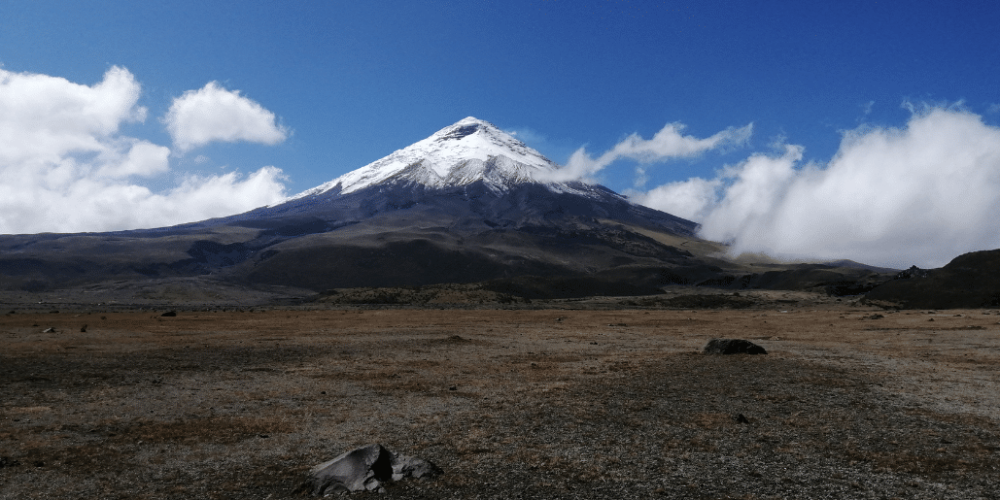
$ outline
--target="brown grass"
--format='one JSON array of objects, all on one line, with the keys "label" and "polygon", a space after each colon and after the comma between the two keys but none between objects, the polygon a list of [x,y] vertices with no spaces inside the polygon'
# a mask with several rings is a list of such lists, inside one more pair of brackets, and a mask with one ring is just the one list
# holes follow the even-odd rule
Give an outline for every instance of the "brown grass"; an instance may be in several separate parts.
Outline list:
[{"label": "brown grass", "polygon": [[[288,498],[309,467],[358,445],[374,442],[434,461],[447,471],[439,480],[394,484],[387,495],[400,498],[621,497],[724,498],[828,497],[845,498],[991,498],[998,486],[996,471],[1000,463],[1000,336],[996,316],[969,311],[936,314],[879,312],[885,317],[871,321],[872,310],[840,306],[807,310],[782,305],[782,311],[542,310],[443,310],[273,311],[250,313],[181,312],[173,319],[149,312],[0,315],[0,498]],[[768,356],[704,356],[697,351],[712,337],[750,337],[768,349]]]}]

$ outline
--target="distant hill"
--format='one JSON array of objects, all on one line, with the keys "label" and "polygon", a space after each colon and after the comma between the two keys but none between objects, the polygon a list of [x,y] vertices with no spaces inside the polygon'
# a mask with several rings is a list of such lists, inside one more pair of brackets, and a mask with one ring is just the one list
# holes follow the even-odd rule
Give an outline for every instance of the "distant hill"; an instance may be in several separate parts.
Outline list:
[{"label": "distant hill", "polygon": [[861,269],[879,273],[896,273],[902,270],[899,269],[889,268],[868,265],[847,259],[824,262],[823,265],[834,267],[850,268],[855,269]]},{"label": "distant hill", "polygon": [[1000,249],[968,253],[957,257],[940,269],[924,270],[915,267],[897,274],[896,279],[890,280],[867,293],[866,298],[871,301],[878,301],[897,304],[905,308],[920,308],[927,309],[1000,307]]}]

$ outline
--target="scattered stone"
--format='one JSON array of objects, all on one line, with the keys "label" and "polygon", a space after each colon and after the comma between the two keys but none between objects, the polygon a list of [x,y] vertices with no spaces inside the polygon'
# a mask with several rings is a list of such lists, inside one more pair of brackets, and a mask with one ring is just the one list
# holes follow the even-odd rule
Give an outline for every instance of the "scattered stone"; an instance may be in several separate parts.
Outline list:
[{"label": "scattered stone", "polygon": [[170,310],[172,311],[163,312],[165,313],[161,314],[161,317],[175,317],[177,316],[177,312],[174,310]]},{"label": "scattered stone", "polygon": [[884,315],[876,313],[866,317],[868,319],[872,320],[883,319],[884,317]]},{"label": "scattered stone", "polygon": [[57,330],[53,327],[48,327],[50,328],[46,328],[42,333],[57,333]]},{"label": "scattered stone", "polygon": [[309,491],[315,496],[324,496],[339,491],[367,491],[384,492],[383,484],[401,480],[408,477],[416,478],[433,477],[444,472],[432,463],[418,458],[395,454],[378,443],[352,450],[312,468],[306,481],[298,488],[297,492]]},{"label": "scattered stone", "polygon": [[738,414],[734,417],[736,422],[742,424],[749,424],[750,422],[742,413]]},{"label": "scattered stone", "polygon": [[743,353],[748,354],[767,354],[766,350],[762,347],[755,344],[749,341],[741,339],[724,339],[716,338],[710,340],[703,350],[704,354],[739,354]]},{"label": "scattered stone", "polygon": [[0,468],[7,467],[13,467],[21,465],[20,461],[9,457],[0,457]]},{"label": "scattered stone", "polygon": [[80,332],[82,333],[86,333],[88,327],[89,326],[85,324],[80,328]]},{"label": "scattered stone", "polygon": [[410,478],[420,479],[425,477],[429,478],[436,477],[444,472],[432,462],[415,457],[395,454],[392,461],[392,481],[399,481],[409,477]]}]

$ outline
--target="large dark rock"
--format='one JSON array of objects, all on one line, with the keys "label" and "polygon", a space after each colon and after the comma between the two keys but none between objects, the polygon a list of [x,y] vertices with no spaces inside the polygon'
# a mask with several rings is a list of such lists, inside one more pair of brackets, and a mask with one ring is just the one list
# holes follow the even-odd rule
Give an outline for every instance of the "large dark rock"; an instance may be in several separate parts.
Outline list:
[{"label": "large dark rock", "polygon": [[724,339],[716,338],[710,340],[703,350],[704,354],[768,354],[764,348],[749,341],[741,339]]},{"label": "large dark rock", "polygon": [[380,492],[384,491],[383,484],[409,477],[416,478],[431,477],[441,474],[442,470],[429,461],[393,453],[379,444],[374,444],[349,451],[329,461],[319,464],[311,469],[309,477],[299,490],[309,490],[315,496],[322,496],[338,491],[373,491]]}]

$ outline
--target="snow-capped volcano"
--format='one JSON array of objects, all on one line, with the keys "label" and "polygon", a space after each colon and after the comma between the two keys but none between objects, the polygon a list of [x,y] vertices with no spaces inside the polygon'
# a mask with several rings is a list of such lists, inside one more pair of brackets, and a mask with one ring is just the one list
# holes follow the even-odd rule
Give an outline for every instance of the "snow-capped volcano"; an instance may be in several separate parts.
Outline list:
[{"label": "snow-capped volcano", "polygon": [[[591,276],[604,272],[618,273],[614,290],[635,290],[636,279],[660,283],[664,268],[686,267],[700,273],[699,260],[681,246],[694,239],[696,223],[632,203],[605,186],[577,181],[553,181],[558,166],[511,135],[484,121],[470,117],[444,128],[425,139],[278,204],[227,217],[173,227],[134,231],[110,236],[119,253],[107,253],[102,242],[100,254],[88,254],[86,264],[63,264],[63,243],[38,243],[29,262],[47,262],[40,268],[68,271],[45,271],[38,280],[30,274],[6,275],[0,257],[0,282],[32,287],[40,283],[110,279],[206,276],[240,283],[291,286],[320,290],[340,287],[420,285],[434,283],[464,283],[527,276]],[[24,269],[22,256],[7,268]],[[21,249],[27,244],[17,239],[7,247]]]},{"label": "snow-capped volcano", "polygon": [[[661,228],[678,234],[691,235],[696,227],[694,223],[631,203],[627,198],[603,186],[579,181],[555,181],[553,175],[560,167],[516,138],[484,120],[468,117],[390,155],[274,205],[230,218],[234,220],[304,217],[326,221],[327,227],[351,225],[378,217],[379,224],[424,225],[432,224],[472,231],[485,230],[496,227],[587,227],[611,220],[635,225]],[[383,225],[374,229],[383,232]]]},{"label": "snow-capped volcano", "polygon": [[537,151],[490,123],[473,117],[469,117],[444,128],[427,138],[356,170],[343,175],[331,181],[293,196],[290,200],[336,191],[340,194],[347,194],[381,184],[392,183],[417,184],[432,188],[462,187],[481,180],[487,188],[495,192],[505,192],[515,185],[530,182],[546,183],[554,192],[585,191],[563,184],[545,182],[545,174],[553,172],[558,166]]}]

